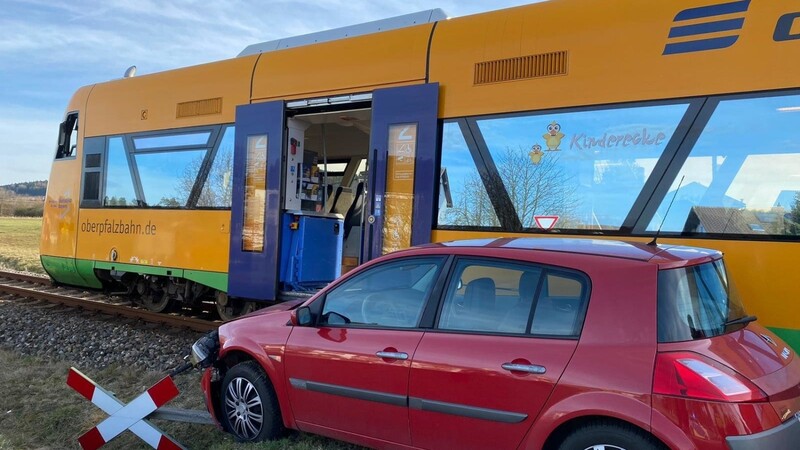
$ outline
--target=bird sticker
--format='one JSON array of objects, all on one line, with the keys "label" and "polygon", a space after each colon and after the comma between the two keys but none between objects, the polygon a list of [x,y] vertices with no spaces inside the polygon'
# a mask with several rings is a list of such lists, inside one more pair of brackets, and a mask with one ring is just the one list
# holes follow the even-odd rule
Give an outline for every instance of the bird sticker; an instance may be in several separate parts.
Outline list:
[{"label": "bird sticker", "polygon": [[540,164],[543,156],[542,147],[538,144],[534,144],[531,149],[529,153],[530,161],[531,159],[532,164],[536,165]]},{"label": "bird sticker", "polygon": [[554,121],[546,127],[548,132],[543,135],[543,137],[545,140],[548,151],[560,151],[559,146],[562,140],[565,136],[565,134],[561,133],[561,125]]}]

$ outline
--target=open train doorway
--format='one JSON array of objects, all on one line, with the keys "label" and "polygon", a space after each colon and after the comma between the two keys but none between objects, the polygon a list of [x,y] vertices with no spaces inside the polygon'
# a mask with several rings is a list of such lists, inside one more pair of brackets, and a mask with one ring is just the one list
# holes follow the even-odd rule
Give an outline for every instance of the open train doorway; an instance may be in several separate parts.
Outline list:
[{"label": "open train doorway", "polygon": [[[365,207],[369,186],[369,154],[372,111],[368,104],[355,108],[311,112],[300,110],[286,121],[290,137],[287,160],[292,160],[292,134],[302,132],[302,139],[297,139],[293,142],[303,142],[303,168],[298,179],[287,182],[286,196],[288,209],[298,208],[302,211],[337,215],[342,218],[342,257],[340,263],[341,275],[353,269],[362,262],[362,248],[364,241]],[[287,178],[291,177],[292,168],[289,161]]]},{"label": "open train doorway", "polygon": [[390,252],[430,241],[436,196],[436,179],[438,84],[427,84],[379,89],[369,93],[290,101],[278,100],[237,106],[230,236],[230,250],[227,292],[222,292],[218,303],[224,312],[232,315],[249,310],[254,303],[279,301],[298,293],[302,295],[315,291],[358,265]]}]

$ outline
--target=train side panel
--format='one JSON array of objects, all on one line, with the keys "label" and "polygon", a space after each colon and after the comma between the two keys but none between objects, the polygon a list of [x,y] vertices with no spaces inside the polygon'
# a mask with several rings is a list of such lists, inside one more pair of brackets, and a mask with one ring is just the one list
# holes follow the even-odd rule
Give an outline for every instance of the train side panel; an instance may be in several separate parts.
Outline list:
[{"label": "train side panel", "polygon": [[56,281],[68,284],[100,287],[99,283],[90,270],[86,271],[84,265],[77,266],[75,260],[79,219],[79,207],[81,191],[81,171],[83,159],[83,140],[85,133],[87,119],[85,113],[86,104],[93,86],[87,86],[80,89],[74,94],[67,107],[67,113],[78,113],[77,146],[73,155],[55,159],[51,168],[44,207],[40,248],[41,260],[44,268]]},{"label": "train side panel", "polygon": [[87,112],[92,118],[87,125],[86,136],[101,136],[217,124],[234,122],[235,106],[250,102],[250,78],[258,56],[250,56],[185,68],[97,84],[88,102]]},{"label": "train side panel", "polygon": [[78,226],[78,249],[75,256],[80,260],[94,263],[96,268],[100,269],[146,273],[192,279],[206,285],[223,290],[227,289],[227,276],[230,233],[230,211],[196,210],[192,211],[151,209],[143,210],[108,209],[82,209]]},{"label": "train side panel", "polygon": [[425,79],[427,65],[426,56],[433,23],[403,29],[266,53],[262,54],[254,73],[253,82],[253,99],[269,99],[324,96],[345,93],[369,92],[378,87],[385,87],[417,83]]},{"label": "train side panel", "polygon": [[[781,18],[800,9],[791,1],[750,2],[747,12],[687,20],[675,20],[676,13],[708,4],[723,3],[690,1],[646,2],[623,0],[588,0],[580,2],[552,1],[439,22],[430,48],[430,81],[440,83],[445,93],[440,104],[440,117],[449,117],[648,100],[797,87],[798,60],[785,56],[797,51],[800,41],[795,39],[776,42],[776,29]],[[742,30],[702,34],[703,39],[739,35],[730,47],[712,51],[697,51],[678,54],[664,54],[669,44],[698,40],[698,36],[670,37],[671,30],[688,24],[700,26],[721,18],[743,19]],[[564,52],[563,60],[540,59],[531,67],[511,59]],[[476,65],[487,63],[488,70],[480,80],[476,79]],[[529,69],[528,76],[520,76],[524,68]],[[519,73],[507,70],[513,66]]]}]

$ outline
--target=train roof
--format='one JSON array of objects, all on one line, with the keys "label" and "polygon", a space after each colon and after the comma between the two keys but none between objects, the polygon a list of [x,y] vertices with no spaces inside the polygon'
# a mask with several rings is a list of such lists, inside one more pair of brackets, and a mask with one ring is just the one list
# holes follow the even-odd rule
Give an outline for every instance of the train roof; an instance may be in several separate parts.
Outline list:
[{"label": "train roof", "polygon": [[[554,0],[440,21],[437,10],[396,18],[397,28],[386,31],[384,21],[354,27],[370,34],[349,35],[348,28],[249,46],[244,57],[96,84],[85,107],[95,119],[86,123],[87,137],[233,122],[236,105],[274,100],[290,101],[371,92],[379,88],[436,82],[440,85],[439,118],[449,118],[662,100],[677,100],[703,96],[795,88],[798,61],[785,55],[800,51],[800,39],[781,39],[779,32],[797,10],[784,2],[735,2],[737,10],[709,0],[699,7],[697,0],[646,2],[638,0]],[[190,107],[193,103],[221,105],[213,112]],[[188,117],[176,115],[176,111],[199,111],[205,113]],[[732,26],[725,30],[716,30],[712,24],[721,21]],[[719,48],[709,48],[709,40]]]},{"label": "train roof", "polygon": [[437,8],[349,26],[312,33],[253,44],[245,48],[238,56],[244,56],[320,43],[398,29],[448,19],[447,14],[441,9]]}]

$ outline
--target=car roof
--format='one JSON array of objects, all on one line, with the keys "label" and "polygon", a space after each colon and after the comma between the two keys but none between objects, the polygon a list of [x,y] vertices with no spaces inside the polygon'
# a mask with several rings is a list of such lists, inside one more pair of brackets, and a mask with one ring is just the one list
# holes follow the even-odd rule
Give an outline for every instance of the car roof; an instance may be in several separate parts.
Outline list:
[{"label": "car roof", "polygon": [[664,265],[684,265],[721,258],[721,253],[716,250],[694,247],[663,244],[651,245],[639,242],[612,240],[569,238],[488,238],[445,242],[425,245],[421,248],[437,247],[451,249],[459,248],[468,249],[481,248],[497,250],[504,249],[529,250],[578,254],[627,259]]}]

